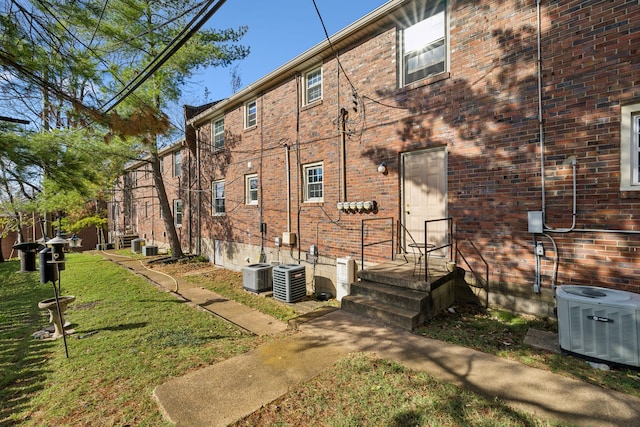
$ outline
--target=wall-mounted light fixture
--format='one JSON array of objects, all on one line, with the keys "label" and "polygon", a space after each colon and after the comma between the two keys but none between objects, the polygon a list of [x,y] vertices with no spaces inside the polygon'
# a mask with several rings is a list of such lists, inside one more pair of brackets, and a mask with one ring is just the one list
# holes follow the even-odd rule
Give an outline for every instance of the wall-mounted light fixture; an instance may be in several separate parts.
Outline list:
[{"label": "wall-mounted light fixture", "polygon": [[378,166],[377,171],[382,174],[387,174],[388,172],[387,165],[385,161],[382,161]]},{"label": "wall-mounted light fixture", "polygon": [[253,167],[253,165],[251,161],[250,160],[247,164],[247,169],[251,170]]}]

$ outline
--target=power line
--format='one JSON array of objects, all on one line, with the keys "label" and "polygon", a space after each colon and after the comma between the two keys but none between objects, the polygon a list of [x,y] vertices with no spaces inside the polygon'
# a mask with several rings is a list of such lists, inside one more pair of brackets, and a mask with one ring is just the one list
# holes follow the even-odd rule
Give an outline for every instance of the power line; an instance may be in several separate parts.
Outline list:
[{"label": "power line", "polygon": [[[143,71],[139,74],[117,94],[100,107],[104,108],[111,103],[109,107],[104,110],[104,113],[109,112],[123,101],[148,79],[188,41],[219,9],[227,0],[219,0],[214,4],[215,0],[210,0],[196,15],[180,33],[148,64]],[[211,8],[208,12],[204,13],[210,6]]]}]

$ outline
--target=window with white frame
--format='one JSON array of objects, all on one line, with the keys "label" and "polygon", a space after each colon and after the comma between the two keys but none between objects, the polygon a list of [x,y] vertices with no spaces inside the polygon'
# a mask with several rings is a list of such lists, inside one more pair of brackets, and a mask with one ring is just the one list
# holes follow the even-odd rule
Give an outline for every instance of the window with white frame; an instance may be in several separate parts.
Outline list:
[{"label": "window with white frame", "polygon": [[183,225],[182,224],[183,210],[183,203],[181,199],[177,199],[173,201],[174,225],[179,226]]},{"label": "window with white frame", "polygon": [[304,194],[304,202],[323,202],[323,165],[322,161],[317,163],[309,164],[303,166]]},{"label": "window with white frame", "polygon": [[159,158],[159,168],[161,173],[165,172],[164,171],[164,164],[165,158],[164,156]]},{"label": "window with white frame", "polygon": [[322,93],[323,89],[322,84],[322,68],[320,67],[305,73],[305,88],[304,97],[305,95],[304,104],[306,105],[318,101],[322,99]]},{"label": "window with white frame", "polygon": [[245,103],[245,128],[249,128],[257,125],[257,100],[253,100]]},{"label": "window with white frame", "polygon": [[181,152],[176,150],[173,154],[173,176],[175,177],[180,176],[181,170]]},{"label": "window with white frame", "polygon": [[224,117],[217,119],[213,120],[212,125],[212,147],[215,152],[224,148]]},{"label": "window with white frame", "polygon": [[620,165],[621,169],[620,178],[620,191],[640,190],[640,103],[621,107],[621,130],[620,153],[621,158]]},{"label": "window with white frame", "polygon": [[258,205],[258,178],[257,174],[245,175],[245,203],[248,205]]},{"label": "window with white frame", "polygon": [[430,1],[426,0],[427,7],[418,16],[409,16],[410,22],[401,30],[401,73],[403,86],[412,83],[436,74],[446,72],[447,48],[446,1],[442,0]]},{"label": "window with white frame", "polygon": [[225,208],[225,182],[222,180],[218,181],[214,181],[212,185],[213,215],[224,215],[226,211]]}]

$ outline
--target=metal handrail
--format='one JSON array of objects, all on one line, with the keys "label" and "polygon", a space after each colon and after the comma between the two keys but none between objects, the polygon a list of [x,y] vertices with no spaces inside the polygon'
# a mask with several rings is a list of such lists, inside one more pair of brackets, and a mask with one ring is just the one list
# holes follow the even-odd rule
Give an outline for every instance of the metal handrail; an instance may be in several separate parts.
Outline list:
[{"label": "metal handrail", "polygon": [[[364,269],[364,248],[372,246],[391,242],[391,259],[395,258],[394,257],[394,228],[395,218],[391,217],[384,218],[375,218],[363,219],[361,222],[361,262],[360,269]],[[387,239],[365,244],[365,223],[373,221],[386,221],[391,220],[391,239]]]},{"label": "metal handrail", "polygon": [[456,257],[459,255],[465,263],[466,266],[471,273],[474,277],[476,281],[483,286],[477,286],[474,284],[468,284],[471,286],[485,290],[485,307],[488,306],[488,299],[489,295],[488,291],[489,277],[489,265],[480,252],[470,239],[466,239],[482,262],[484,264],[485,270],[484,285],[483,283],[483,279],[473,268],[469,263],[462,252],[459,249],[456,241]]},{"label": "metal handrail", "polygon": [[[428,281],[428,276],[429,272],[428,265],[429,255],[431,252],[445,248],[449,247],[449,260],[452,261],[453,259],[453,217],[447,217],[445,218],[435,219],[429,220],[425,220],[424,225],[425,258],[425,281]],[[435,245],[432,247],[425,245],[429,242],[428,237],[428,224],[443,221],[447,221],[448,225],[448,229],[446,243],[439,246]]]}]

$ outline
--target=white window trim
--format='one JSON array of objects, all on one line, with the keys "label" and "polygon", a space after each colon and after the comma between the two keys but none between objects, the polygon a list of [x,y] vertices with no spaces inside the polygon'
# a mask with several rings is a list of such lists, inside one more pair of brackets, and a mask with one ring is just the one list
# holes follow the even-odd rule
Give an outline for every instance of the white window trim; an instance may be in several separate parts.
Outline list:
[{"label": "white window trim", "polygon": [[[323,72],[322,65],[306,72],[304,75],[304,85],[303,98],[304,96],[303,105],[309,105],[321,101],[323,98],[324,93],[323,80]],[[309,76],[313,73],[320,71],[320,80],[319,84],[320,90],[320,96],[316,99],[310,100],[309,97],[309,86],[308,88]]]},{"label": "white window trim", "polygon": [[[172,171],[173,177],[177,177],[180,176],[181,172],[181,163],[182,161],[181,156],[181,152],[179,151],[174,151],[172,154]],[[179,158],[179,162],[176,161],[176,158]]]},{"label": "white window trim", "polygon": [[[303,201],[315,203],[320,202],[324,202],[324,169],[323,162],[317,162],[303,165],[303,178],[304,188]],[[310,169],[316,168],[318,167],[322,168],[322,183],[321,181],[323,197],[309,197],[309,183],[307,179],[308,176],[307,171]]]},{"label": "white window trim", "polygon": [[[244,128],[247,129],[257,126],[258,109],[257,106],[257,99],[254,99],[249,101],[244,104]],[[251,104],[255,104],[255,111],[256,109],[255,118],[255,123],[251,124],[249,124],[249,109]]]},{"label": "white window trim", "polygon": [[[184,206],[182,203],[182,199],[174,199],[173,203],[173,207],[174,225],[177,227],[182,227],[183,213]],[[178,221],[178,204],[180,207],[179,213],[180,215],[180,221]]]},{"label": "white window trim", "polygon": [[258,175],[256,174],[250,174],[245,176],[245,204],[248,205],[258,205],[258,189],[256,186],[256,197],[254,201],[251,197],[251,192],[250,181],[254,179],[256,180],[256,184],[258,184]]},{"label": "white window trim", "polygon": [[[448,8],[448,2],[444,2],[444,50],[444,67],[442,72],[427,75],[410,82],[407,81],[407,77],[405,73],[405,64],[407,52],[405,50],[405,30],[415,26],[424,21],[432,18],[436,16],[425,17],[419,21],[414,21],[402,28],[399,34],[399,54],[398,63],[399,67],[398,72],[400,82],[402,87],[403,87],[417,83],[434,76],[440,75],[447,72],[449,68],[449,59],[450,51],[449,42],[450,42],[448,21],[449,17]],[[433,40],[431,44],[435,44],[442,39]],[[417,51],[421,49],[414,49],[409,52]],[[427,45],[424,45],[423,48]]]},{"label": "white window trim", "polygon": [[[211,145],[213,152],[218,151],[223,149],[225,143],[224,138],[225,134],[224,125],[224,116],[212,120],[211,125]],[[215,129],[217,122],[218,124],[221,120],[222,122],[222,146],[220,147],[216,147],[216,136],[221,134],[216,134],[216,129]]]},{"label": "white window trim", "polygon": [[640,103],[628,105],[621,107],[621,122],[620,145],[620,191],[640,191],[640,181],[638,160],[639,144],[638,138],[640,137],[638,133],[640,129],[637,129],[637,121],[633,118],[640,114]]},{"label": "white window trim", "polygon": [[[212,196],[212,215],[215,216],[225,216],[226,214],[226,194],[225,181],[223,180],[217,180],[212,182],[212,188],[211,186]],[[220,182],[223,186],[223,190],[224,194],[222,199],[225,200],[225,211],[223,212],[217,212],[216,209],[216,184],[220,184]]]}]

